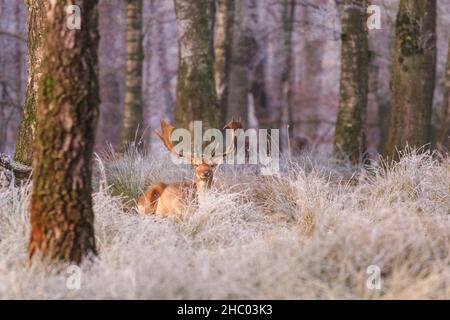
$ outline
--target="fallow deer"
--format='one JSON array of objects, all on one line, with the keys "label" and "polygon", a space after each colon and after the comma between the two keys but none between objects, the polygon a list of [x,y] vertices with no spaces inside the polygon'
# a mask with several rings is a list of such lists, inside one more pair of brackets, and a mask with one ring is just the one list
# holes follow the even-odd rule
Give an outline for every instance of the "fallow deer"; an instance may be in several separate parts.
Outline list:
[{"label": "fallow deer", "polygon": [[236,139],[235,130],[242,127],[241,122],[232,119],[223,129],[232,129],[233,134],[231,141],[223,154],[217,155],[208,159],[203,155],[197,156],[194,154],[181,153],[176,151],[171,140],[172,131],[176,128],[162,120],[160,121],[161,127],[161,132],[154,131],[160,138],[167,149],[178,157],[188,158],[195,171],[195,178],[194,182],[181,182],[168,184],[160,182],[147,189],[138,201],[138,212],[141,214],[155,214],[163,216],[168,216],[182,213],[188,200],[197,195],[197,198],[210,188],[213,180],[214,167],[224,159],[230,153],[234,152]]}]

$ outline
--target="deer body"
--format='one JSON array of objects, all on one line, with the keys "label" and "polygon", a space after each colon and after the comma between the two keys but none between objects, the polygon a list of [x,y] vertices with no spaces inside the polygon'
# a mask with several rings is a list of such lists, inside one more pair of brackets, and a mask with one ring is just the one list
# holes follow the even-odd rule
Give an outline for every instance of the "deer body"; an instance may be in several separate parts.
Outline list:
[{"label": "deer body", "polygon": [[162,183],[158,183],[149,188],[139,199],[138,204],[138,212],[141,214],[154,214],[163,216],[167,216],[175,214],[182,214],[186,204],[193,200],[197,196],[209,189],[212,183],[213,175],[211,166],[207,164],[203,164],[196,168],[196,177],[195,182],[181,182],[168,184]]},{"label": "deer body", "polygon": [[[154,214],[163,216],[178,215],[182,214],[187,203],[200,196],[210,188],[212,184],[214,167],[216,166],[216,162],[213,158],[208,162],[203,155],[200,157],[190,156],[192,165],[195,171],[195,178],[194,182],[181,182],[168,184],[160,182],[148,188],[139,199],[137,209],[140,214]],[[161,120],[161,132],[156,132],[161,139],[168,150],[174,152],[173,146],[171,141],[170,136],[174,128],[168,124]],[[232,141],[224,154],[214,157],[217,158],[222,158],[234,150],[235,138],[233,134]],[[233,119],[225,128],[232,129],[234,134],[234,128],[238,122]],[[177,156],[187,157],[187,155],[183,155],[177,154]]]}]

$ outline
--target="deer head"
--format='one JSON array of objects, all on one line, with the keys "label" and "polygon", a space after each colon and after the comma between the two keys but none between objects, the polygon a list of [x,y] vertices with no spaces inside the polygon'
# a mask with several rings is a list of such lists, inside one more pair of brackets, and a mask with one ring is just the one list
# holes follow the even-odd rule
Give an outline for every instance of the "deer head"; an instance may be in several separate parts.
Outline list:
[{"label": "deer head", "polygon": [[194,153],[183,153],[176,151],[172,142],[171,137],[173,131],[175,127],[160,119],[161,131],[162,132],[154,131],[160,138],[167,149],[176,156],[185,158],[189,160],[195,172],[195,184],[198,191],[204,190],[210,188],[213,180],[214,170],[217,165],[221,163],[226,156],[234,151],[236,138],[235,134],[235,130],[242,127],[241,121],[237,121],[233,118],[223,129],[232,129],[233,135],[230,143],[226,148],[224,153],[218,154],[214,154],[214,156],[197,155]]}]

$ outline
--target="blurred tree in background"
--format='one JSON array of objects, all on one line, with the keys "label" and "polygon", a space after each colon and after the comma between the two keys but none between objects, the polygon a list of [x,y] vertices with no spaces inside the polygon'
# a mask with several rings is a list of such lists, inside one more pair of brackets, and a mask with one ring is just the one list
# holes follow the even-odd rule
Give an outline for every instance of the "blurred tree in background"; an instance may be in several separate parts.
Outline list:
[{"label": "blurred tree in background", "polygon": [[175,0],[175,9],[177,20],[177,29],[179,45],[179,65],[176,100],[175,119],[178,126],[186,128],[189,128],[194,120],[202,120],[205,127],[217,128],[219,126],[220,110],[219,110],[214,80],[214,60],[212,48],[213,40],[212,30],[210,24],[211,13],[207,1],[197,0]]},{"label": "blurred tree in background", "polygon": [[431,119],[435,81],[436,63],[436,0],[419,0],[415,1],[401,0],[396,20],[393,65],[391,80],[392,100],[390,114],[390,123],[387,143],[383,155],[396,158],[397,154],[396,149],[401,150],[407,146],[421,147],[430,142]]},{"label": "blurred tree in background", "polygon": [[121,147],[122,151],[131,142],[137,142],[142,138],[143,128],[143,99],[142,95],[143,59],[143,54],[142,15],[142,0],[127,0],[126,13],[126,32],[125,85],[125,97],[123,117],[123,123],[121,133]]},{"label": "blurred tree in background", "polygon": [[366,151],[366,143],[365,126],[368,90],[368,49],[367,26],[367,1],[355,0],[343,0],[341,41],[342,39],[341,57],[341,70],[340,91],[339,108],[335,132],[335,142],[334,149],[336,156],[343,154],[347,156],[354,162],[358,162]]}]

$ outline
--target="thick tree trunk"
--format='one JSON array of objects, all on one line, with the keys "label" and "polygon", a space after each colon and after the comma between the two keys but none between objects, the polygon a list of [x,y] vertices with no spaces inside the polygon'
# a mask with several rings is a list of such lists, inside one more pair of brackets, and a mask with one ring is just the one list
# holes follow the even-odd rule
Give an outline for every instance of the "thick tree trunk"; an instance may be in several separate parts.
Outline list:
[{"label": "thick tree trunk", "polygon": [[254,58],[257,52],[257,44],[254,33],[253,27],[253,23],[251,15],[254,9],[253,0],[242,0],[235,3],[234,25],[231,46],[232,44],[229,83],[228,105],[225,120],[229,121],[232,117],[241,118],[245,127],[248,127],[248,100],[251,87],[251,66],[254,62]]},{"label": "thick tree trunk", "polygon": [[125,98],[123,120],[123,124],[121,134],[121,142],[122,150],[131,142],[141,139],[143,128],[143,112],[142,89],[143,59],[142,28],[142,0],[127,0],[126,35],[126,81]]},{"label": "thick tree trunk", "polygon": [[392,107],[390,115],[390,123],[388,137],[384,152],[385,156],[397,158],[396,149],[402,150],[408,145],[414,147],[421,147],[430,142],[430,136],[431,118],[435,80],[436,52],[436,0],[419,0],[413,1],[401,0],[396,22],[396,34],[393,64],[393,72],[391,81],[392,99]]},{"label": "thick tree trunk", "polygon": [[[45,12],[47,29],[42,66],[42,77],[37,109],[37,129],[35,155],[33,162],[33,185],[30,208],[31,230],[29,249],[30,257],[39,252],[45,257],[54,260],[72,261],[79,263],[84,255],[96,253],[93,224],[94,216],[92,207],[91,164],[99,104],[97,51],[99,38],[98,31],[97,0],[82,0],[72,1],[68,0],[54,3]],[[73,4],[80,6],[82,14],[82,30],[69,30],[66,25],[66,6]]]},{"label": "thick tree trunk", "polygon": [[179,45],[179,67],[177,87],[175,119],[178,126],[190,128],[193,120],[203,120],[203,128],[212,127],[218,127],[220,112],[218,105],[214,81],[214,60],[212,48],[213,39],[212,30],[210,29],[209,2],[202,0],[175,0],[175,8],[177,20],[177,29]]},{"label": "thick tree trunk", "polygon": [[349,157],[352,162],[356,162],[360,160],[366,149],[365,132],[364,132],[368,90],[368,44],[366,18],[367,1],[351,0],[345,0],[343,4],[342,24],[341,72],[339,108],[337,119],[335,135],[334,148],[335,154],[339,156],[345,155]]},{"label": "thick tree trunk", "polygon": [[449,45],[447,63],[445,76],[444,81],[443,98],[442,111],[440,119],[440,128],[439,128],[437,145],[440,150],[450,151],[450,38],[449,40]]},{"label": "thick tree trunk", "polygon": [[226,123],[228,106],[230,73],[232,49],[235,1],[233,0],[218,0],[216,8],[216,16],[214,46],[214,55],[215,62],[214,67],[216,91],[218,100],[219,107],[221,111],[221,122]]},{"label": "thick tree trunk", "polygon": [[37,99],[41,74],[42,51],[44,43],[44,38],[46,33],[45,20],[45,16],[47,1],[43,0],[28,0],[26,3],[28,7],[28,51],[29,55],[28,70],[28,82],[25,103],[23,109],[23,117],[20,124],[17,143],[15,149],[14,160],[27,165],[31,165],[33,156],[33,151],[36,128],[36,111]]}]

